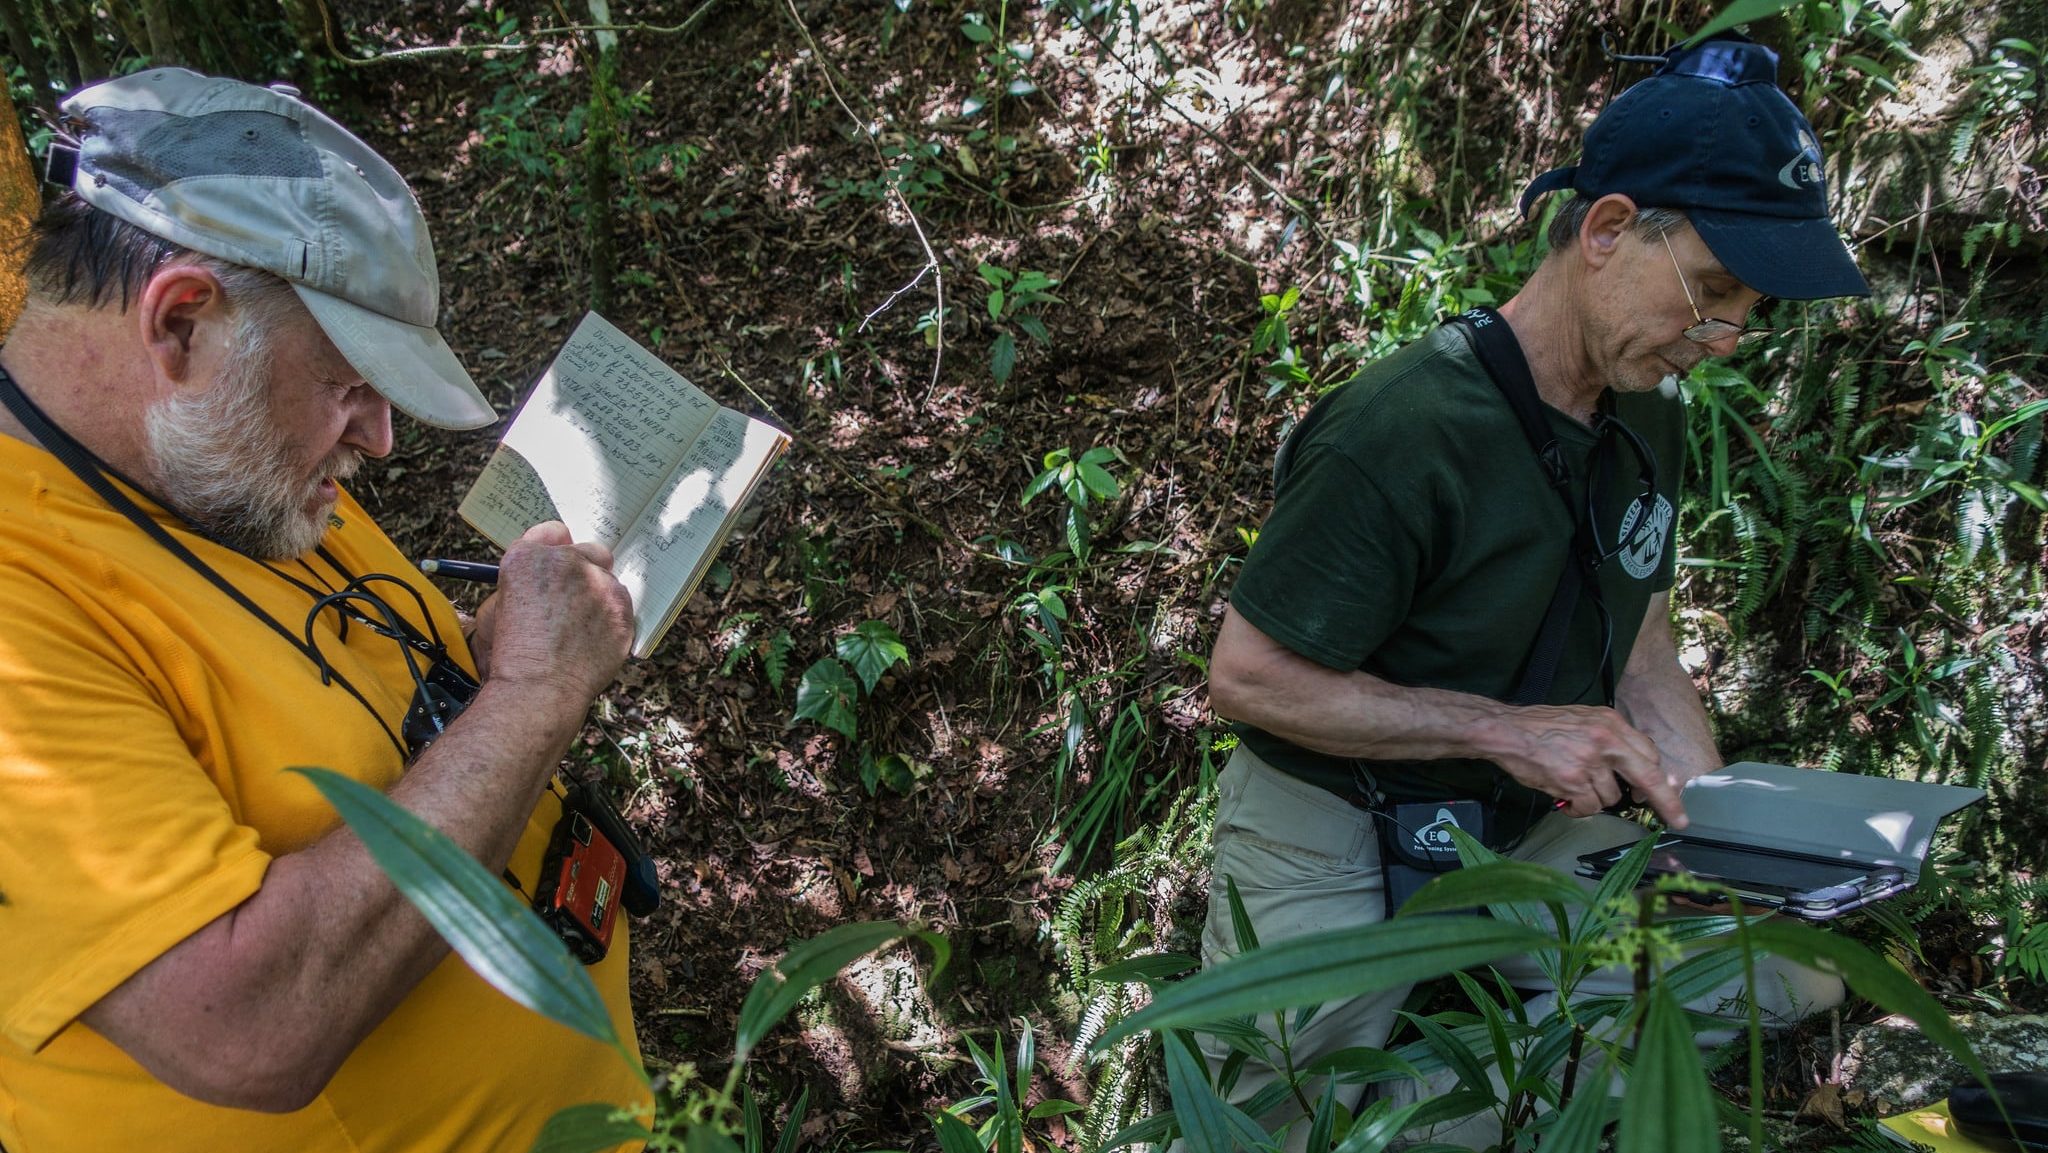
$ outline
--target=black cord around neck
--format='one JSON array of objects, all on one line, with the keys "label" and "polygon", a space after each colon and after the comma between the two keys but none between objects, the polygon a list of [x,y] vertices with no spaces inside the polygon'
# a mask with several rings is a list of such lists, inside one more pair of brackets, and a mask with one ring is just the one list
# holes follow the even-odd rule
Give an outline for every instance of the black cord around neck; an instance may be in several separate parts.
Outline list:
[{"label": "black cord around neck", "polygon": [[328,666],[317,647],[302,640],[164,528],[113,482],[117,480],[165,508],[171,507],[88,450],[39,408],[5,369],[0,366],[0,400],[26,430],[84,484],[156,542],[311,661],[322,676],[343,688],[378,724],[404,761],[407,757],[406,745],[362,692],[337,671]]}]

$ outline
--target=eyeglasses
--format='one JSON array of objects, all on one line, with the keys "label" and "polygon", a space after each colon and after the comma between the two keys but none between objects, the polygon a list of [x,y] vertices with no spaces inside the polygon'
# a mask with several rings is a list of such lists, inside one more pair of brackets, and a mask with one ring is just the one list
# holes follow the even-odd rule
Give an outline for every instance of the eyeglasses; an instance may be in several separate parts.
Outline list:
[{"label": "eyeglasses", "polygon": [[[339,617],[338,637],[345,642],[351,620],[399,644],[416,690],[401,724],[402,749],[408,763],[436,739],[470,702],[480,687],[450,656],[423,599],[413,585],[387,574],[373,573],[354,578],[340,590],[317,598],[305,622],[305,641],[320,667],[323,683],[337,675],[320,652],[315,625],[322,611],[332,608]],[[424,634],[369,588],[374,583],[391,583],[412,597],[429,631]]]},{"label": "eyeglasses", "polygon": [[1688,340],[1701,344],[1713,344],[1734,335],[1739,345],[1749,345],[1772,333],[1770,328],[1750,327],[1718,319],[1704,317],[1700,311],[1666,234],[1662,238],[1696,321],[1694,325],[1684,329],[1682,335]]}]

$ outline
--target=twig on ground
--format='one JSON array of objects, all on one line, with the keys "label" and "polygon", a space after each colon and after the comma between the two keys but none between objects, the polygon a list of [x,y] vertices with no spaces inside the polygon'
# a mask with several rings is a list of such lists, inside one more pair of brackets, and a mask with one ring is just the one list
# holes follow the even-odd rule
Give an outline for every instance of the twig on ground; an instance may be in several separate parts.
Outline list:
[{"label": "twig on ground", "polygon": [[[945,345],[945,307],[942,269],[917,215],[902,192],[899,180],[889,179],[886,186],[903,210],[925,253],[926,265],[912,285],[922,280],[925,270],[934,275],[936,304],[934,313],[936,336],[931,379],[925,399],[927,404],[938,386]],[[832,65],[796,9],[792,0],[784,0],[784,8],[819,63],[821,72],[836,102],[866,138],[882,171],[886,174],[894,174],[866,121],[853,111],[834,78]],[[884,310],[905,290],[900,290],[864,321],[861,328],[879,312]]]},{"label": "twig on ground", "polygon": [[693,30],[716,4],[719,0],[703,0],[682,23],[672,26],[610,23],[560,26],[536,29],[527,34],[530,40],[463,45],[432,45],[393,50],[366,57],[349,55],[334,41],[335,22],[328,8],[327,0],[315,0],[319,5],[327,46],[333,59],[349,67],[365,67],[399,60],[494,51],[521,52],[536,49],[540,38],[595,32],[643,32],[659,34],[685,34]]}]

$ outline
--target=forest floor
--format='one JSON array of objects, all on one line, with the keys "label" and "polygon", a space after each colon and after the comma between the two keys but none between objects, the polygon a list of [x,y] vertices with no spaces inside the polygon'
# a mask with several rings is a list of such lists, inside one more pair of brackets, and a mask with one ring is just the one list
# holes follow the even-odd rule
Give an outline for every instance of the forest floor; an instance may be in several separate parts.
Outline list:
[{"label": "forest floor", "polygon": [[[791,942],[853,920],[913,920],[946,933],[952,970],[908,1025],[881,969],[859,971],[758,1050],[753,1078],[773,1102],[810,1088],[810,1134],[823,1148],[929,1147],[927,1112],[976,1091],[961,1033],[1011,1049],[1027,1021],[1048,1071],[1036,1093],[1084,1100],[1087,1085],[1069,1064],[1076,1009],[1048,925],[1075,871],[1057,825],[1079,792],[1128,767],[1131,812],[1199,785],[1213,758],[1203,672],[1230,573],[1269,502],[1272,447],[1313,390],[1273,391],[1248,354],[1270,295],[1292,284],[1330,245],[1276,200],[1245,156],[1287,155],[1297,167],[1343,160],[1354,143],[1340,117],[1293,115],[1323,78],[1314,60],[1341,32],[1339,6],[1277,5],[1249,25],[1211,4],[1156,32],[1197,58],[1232,61],[1207,91],[1167,98],[1081,33],[1045,26],[1032,59],[1002,54],[962,26],[992,26],[1008,8],[724,0],[690,34],[627,33],[621,50],[629,174],[617,197],[622,277],[610,318],[724,402],[781,423],[796,440],[659,653],[630,666],[593,715],[580,760],[610,774],[660,861],[667,903],[632,932],[640,1039],[651,1058],[721,1069],[748,983]],[[360,69],[336,104],[413,182],[435,231],[444,291],[443,330],[500,410],[511,413],[587,306],[579,153],[570,142],[588,80],[560,40],[533,52],[439,57]],[[355,487],[402,545],[420,555],[476,556],[484,546],[452,511],[495,441],[407,425],[394,455],[365,468]],[[801,672],[865,620],[886,621],[906,642],[909,657],[857,704],[857,741],[793,717]],[[1049,451],[1114,446],[1119,495],[1094,506],[1089,562],[1046,560],[1066,546],[1059,491],[1018,504]],[[418,3],[342,17],[394,47],[490,40],[504,5]],[[1057,300],[991,318],[982,262],[1055,278]],[[1046,669],[1017,600],[1050,589],[1065,610],[1057,674]],[[1063,781],[1054,772],[1066,719],[1060,690],[1085,686],[1087,741]],[[1825,1036],[1784,1060],[1779,1108],[1792,1108],[1826,1062]],[[614,4],[619,22],[675,25],[694,5]],[[1376,210],[1362,190],[1323,200],[1328,230]],[[1006,384],[993,379],[991,345],[1005,331],[1020,349]],[[1488,162],[1538,172],[1551,152],[1494,149]],[[943,350],[920,328],[942,281],[947,304]],[[1102,749],[1129,705],[1139,719],[1118,760]],[[1332,314],[1320,339],[1369,343],[1373,335]],[[1228,93],[1264,93],[1244,117]],[[1056,1120],[1042,1130],[1056,1147],[1073,1147]],[[532,28],[552,10],[512,7]],[[1104,864],[1119,816],[1089,861]]]}]

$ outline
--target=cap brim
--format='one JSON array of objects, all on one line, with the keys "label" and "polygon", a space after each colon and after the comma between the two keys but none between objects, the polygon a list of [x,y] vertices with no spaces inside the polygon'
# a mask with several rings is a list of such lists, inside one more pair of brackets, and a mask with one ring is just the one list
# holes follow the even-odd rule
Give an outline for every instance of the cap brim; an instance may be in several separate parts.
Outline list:
[{"label": "cap brim", "polygon": [[1729,213],[1694,207],[1685,210],[1700,237],[1723,266],[1747,287],[1768,296],[1790,301],[1869,295],[1869,287],[1831,221],[1818,218],[1794,219]]},{"label": "cap brim", "polygon": [[452,429],[473,429],[493,423],[499,417],[436,330],[403,322],[293,282],[292,286],[333,344],[365,379],[398,409],[425,423]]}]

